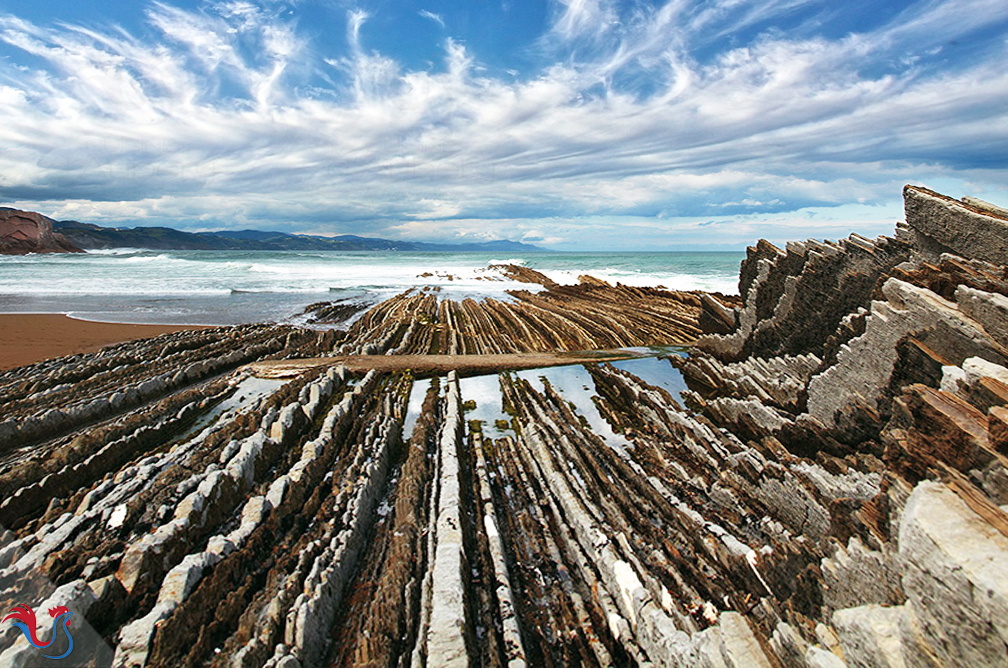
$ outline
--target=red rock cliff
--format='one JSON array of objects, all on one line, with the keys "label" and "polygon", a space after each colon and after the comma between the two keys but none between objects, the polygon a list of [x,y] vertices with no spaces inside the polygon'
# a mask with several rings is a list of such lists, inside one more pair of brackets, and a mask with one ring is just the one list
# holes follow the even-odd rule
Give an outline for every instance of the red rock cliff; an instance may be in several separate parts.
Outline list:
[{"label": "red rock cliff", "polygon": [[52,231],[52,220],[38,213],[0,207],[0,254],[54,253],[61,252],[84,252],[59,234]]}]

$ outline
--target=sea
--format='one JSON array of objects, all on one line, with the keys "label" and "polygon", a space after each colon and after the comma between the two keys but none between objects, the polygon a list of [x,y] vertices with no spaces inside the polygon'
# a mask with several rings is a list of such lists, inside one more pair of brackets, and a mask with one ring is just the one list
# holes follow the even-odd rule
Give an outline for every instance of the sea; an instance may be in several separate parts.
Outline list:
[{"label": "sea", "polygon": [[508,290],[536,290],[540,287],[506,279],[498,266],[515,263],[541,272],[559,284],[574,284],[582,274],[630,286],[660,286],[676,290],[700,290],[738,294],[738,270],[744,252],[591,253],[545,252],[509,257],[491,253],[445,252],[164,251],[115,249],[76,254],[0,256],[0,313],[64,313],[83,320],[126,323],[223,325],[256,322],[306,323],[305,307],[316,302],[336,301],[370,305],[407,290],[431,290],[442,298],[509,299]]}]

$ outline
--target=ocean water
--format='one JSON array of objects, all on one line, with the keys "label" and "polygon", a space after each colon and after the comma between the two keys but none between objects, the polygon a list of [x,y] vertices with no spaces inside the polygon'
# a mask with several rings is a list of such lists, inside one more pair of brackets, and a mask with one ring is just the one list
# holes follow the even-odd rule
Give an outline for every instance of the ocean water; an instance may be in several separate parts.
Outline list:
[{"label": "ocean water", "polygon": [[64,313],[87,320],[141,323],[207,324],[233,324],[262,321],[297,322],[306,305],[321,301],[350,300],[370,305],[407,289],[438,288],[442,297],[508,298],[507,290],[538,288],[505,279],[493,265],[508,263],[521,264],[542,272],[558,283],[571,284],[584,274],[615,283],[686,290],[697,289],[735,294],[742,253],[531,253],[516,258],[487,253],[195,251],[157,251],[119,249],[79,254],[0,256],[0,313]]}]

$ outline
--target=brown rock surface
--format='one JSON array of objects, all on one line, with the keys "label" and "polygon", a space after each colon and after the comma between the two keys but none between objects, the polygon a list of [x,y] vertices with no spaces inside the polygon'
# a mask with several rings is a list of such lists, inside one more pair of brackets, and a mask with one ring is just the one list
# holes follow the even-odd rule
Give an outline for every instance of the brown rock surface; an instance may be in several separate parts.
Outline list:
[{"label": "brown rock surface", "polygon": [[1008,456],[1008,410],[1003,406],[995,406],[990,409],[988,415],[988,437],[990,446],[1003,455]]},{"label": "brown rock surface", "polygon": [[0,254],[12,254],[21,255],[31,253],[80,253],[85,252],[72,244],[61,234],[53,232],[52,220],[38,213],[0,207]]},{"label": "brown rock surface", "polygon": [[[593,350],[635,346],[689,344],[700,334],[701,297],[698,293],[631,287],[582,277],[578,285],[559,285],[549,282],[549,289],[537,292],[512,290],[510,300],[487,299],[439,300],[435,293],[409,291],[378,304],[353,323],[345,340],[336,350],[339,354],[491,354]],[[737,298],[721,295],[707,296],[727,308],[737,303]]]}]

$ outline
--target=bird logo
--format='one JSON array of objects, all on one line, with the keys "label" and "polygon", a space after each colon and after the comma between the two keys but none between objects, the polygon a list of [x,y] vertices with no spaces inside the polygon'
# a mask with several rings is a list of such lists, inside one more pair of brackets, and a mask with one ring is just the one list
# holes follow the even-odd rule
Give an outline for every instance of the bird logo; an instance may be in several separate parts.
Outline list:
[{"label": "bird logo", "polygon": [[62,659],[69,655],[73,648],[73,639],[70,633],[69,624],[70,618],[74,613],[64,606],[56,606],[48,610],[48,614],[53,620],[52,632],[48,641],[44,643],[37,638],[36,633],[37,626],[35,613],[32,608],[24,604],[19,604],[10,610],[8,615],[1,621],[5,622],[10,620],[14,626],[18,627],[21,632],[32,646],[40,650],[46,649],[54,646],[57,633],[57,628],[61,627],[66,635],[70,645],[63,654],[57,656],[51,655],[42,655],[46,658],[53,659]]}]

